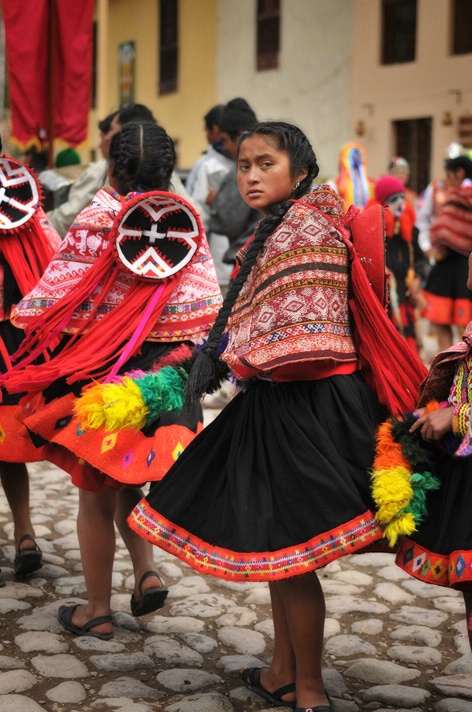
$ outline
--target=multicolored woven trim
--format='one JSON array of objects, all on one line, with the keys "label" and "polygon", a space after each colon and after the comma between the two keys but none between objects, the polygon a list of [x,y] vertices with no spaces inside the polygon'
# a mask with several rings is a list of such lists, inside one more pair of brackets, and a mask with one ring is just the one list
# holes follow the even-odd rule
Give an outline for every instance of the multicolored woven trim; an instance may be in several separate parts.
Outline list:
[{"label": "multicolored woven trim", "polygon": [[431,552],[412,540],[405,538],[401,543],[396,558],[396,564],[410,575],[426,583],[449,587],[462,586],[466,583],[472,583],[472,552],[468,550],[457,550],[448,555]]},{"label": "multicolored woven trim", "polygon": [[[410,429],[415,420],[414,415],[410,413],[400,418],[392,418],[382,424],[378,429],[376,454],[371,474],[372,486],[372,495],[377,507],[376,518],[383,525],[384,537],[388,539],[390,546],[394,547],[399,537],[412,534],[426,514],[426,496],[428,491],[438,489],[441,483],[431,472],[434,461],[434,453],[426,447],[418,431],[410,433]],[[430,403],[430,410],[440,407],[438,403]]]},{"label": "multicolored woven trim", "polygon": [[351,554],[381,538],[381,529],[369,511],[329,531],[298,545],[275,551],[243,553],[229,550],[207,543],[171,522],[153,510],[146,500],[142,500],[128,518],[128,524],[137,533],[149,541],[179,558],[201,573],[233,581],[267,581],[283,579],[317,569],[344,555]]}]

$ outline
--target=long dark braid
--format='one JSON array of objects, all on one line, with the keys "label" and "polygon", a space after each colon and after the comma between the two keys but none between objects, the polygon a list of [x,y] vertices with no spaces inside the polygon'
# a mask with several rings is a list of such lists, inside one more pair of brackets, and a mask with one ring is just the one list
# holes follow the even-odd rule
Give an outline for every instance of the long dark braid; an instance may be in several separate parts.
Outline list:
[{"label": "long dark braid", "polygon": [[[206,393],[212,393],[218,389],[229,371],[227,365],[219,359],[218,355],[221,339],[234,304],[251,271],[266,240],[277,228],[292,205],[291,200],[271,205],[267,214],[257,227],[254,238],[249,247],[237,276],[232,282],[215,322],[203,347],[195,351],[186,388],[186,402],[189,404],[200,398]],[[306,168],[308,173],[295,189],[292,198],[297,199],[309,192],[313,181],[319,173],[315,154],[307,138],[298,127],[282,122],[263,122],[240,135],[238,150],[245,139],[256,134],[260,134],[274,139],[280,149],[288,152],[293,177]]]}]

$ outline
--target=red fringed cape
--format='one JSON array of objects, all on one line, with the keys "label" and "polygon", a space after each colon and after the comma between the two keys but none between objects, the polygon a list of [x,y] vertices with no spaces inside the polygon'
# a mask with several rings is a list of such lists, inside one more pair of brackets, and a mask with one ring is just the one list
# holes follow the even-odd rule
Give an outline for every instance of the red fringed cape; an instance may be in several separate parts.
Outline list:
[{"label": "red fringed cape", "polygon": [[[359,362],[367,381],[376,392],[380,402],[392,413],[399,415],[416,407],[419,385],[426,375],[427,369],[398,333],[373,291],[345,223],[342,203],[338,195],[327,186],[322,186],[293,205],[275,231],[266,241],[234,305],[227,325],[228,343],[222,357],[238,376],[245,378],[261,375],[278,380],[296,380],[294,373],[298,367],[298,380],[322,377],[333,369]],[[349,327],[350,314],[354,320],[354,334]],[[290,373],[290,378],[284,378],[284,372]]]},{"label": "red fringed cape", "polygon": [[[208,334],[222,300],[220,290],[207,242],[199,221],[201,237],[197,251],[189,264],[173,277],[156,286],[156,281],[139,279],[114,258],[114,247],[109,238],[114,221],[120,212],[126,212],[129,201],[124,208],[117,193],[108,189],[100,189],[91,203],[78,217],[39,283],[20,303],[12,316],[15,324],[25,329],[27,335],[17,354],[16,364],[0,382],[12,393],[24,391],[27,382],[29,392],[41,391],[58,378],[66,377],[68,383],[83,379],[105,377],[123,352],[128,341],[141,329],[131,354],[138,353],[140,345],[146,340],[165,342],[197,341]],[[30,365],[33,360],[47,349],[52,339],[63,333],[74,334],[72,340],[47,365]],[[141,196],[129,195],[127,201],[138,200]]]}]

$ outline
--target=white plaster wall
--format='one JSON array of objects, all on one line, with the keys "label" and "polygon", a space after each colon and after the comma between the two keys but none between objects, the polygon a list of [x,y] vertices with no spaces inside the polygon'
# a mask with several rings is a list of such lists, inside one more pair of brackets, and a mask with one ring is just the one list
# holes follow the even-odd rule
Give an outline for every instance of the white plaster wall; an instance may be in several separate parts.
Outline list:
[{"label": "white plaster wall", "polygon": [[256,72],[256,0],[219,0],[218,13],[217,85],[219,101],[225,102],[238,96],[244,97],[252,106],[260,120],[285,120],[299,125],[310,138],[318,158],[321,177],[331,177],[337,174],[339,148],[344,142],[352,140],[351,87],[352,27],[352,0],[281,0],[281,47],[278,69]]}]

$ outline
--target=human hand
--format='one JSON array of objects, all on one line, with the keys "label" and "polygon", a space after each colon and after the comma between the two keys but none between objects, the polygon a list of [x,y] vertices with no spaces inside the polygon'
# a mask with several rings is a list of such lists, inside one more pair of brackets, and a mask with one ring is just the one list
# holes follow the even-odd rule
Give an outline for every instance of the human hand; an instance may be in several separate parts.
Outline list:
[{"label": "human hand", "polygon": [[217,193],[218,192],[216,188],[210,188],[206,197],[205,202],[207,205],[211,206],[214,201],[215,198]]},{"label": "human hand", "polygon": [[419,429],[423,439],[427,441],[432,441],[441,439],[446,433],[452,430],[452,407],[440,408],[428,413],[424,413],[424,409],[419,409],[414,412],[420,415],[410,429],[410,433]]}]

